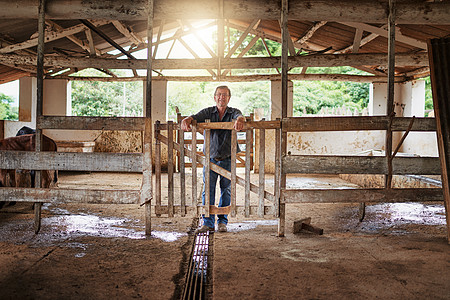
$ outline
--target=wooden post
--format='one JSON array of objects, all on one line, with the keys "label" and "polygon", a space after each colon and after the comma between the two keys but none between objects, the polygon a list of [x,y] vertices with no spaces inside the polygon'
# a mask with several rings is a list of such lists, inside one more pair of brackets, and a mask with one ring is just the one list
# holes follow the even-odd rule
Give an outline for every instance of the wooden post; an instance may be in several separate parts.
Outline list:
[{"label": "wooden post", "polygon": [[441,170],[442,187],[443,191],[447,226],[447,241],[450,245],[450,82],[450,38],[442,39],[434,39],[429,41],[428,46],[428,54],[430,62],[430,70],[433,99],[433,104],[436,118],[437,138]]},{"label": "wooden post", "polygon": [[[287,29],[288,19],[288,0],[282,0],[281,19],[282,46],[281,69],[282,93],[282,119],[287,118],[288,85],[288,45],[289,34]],[[278,236],[282,238],[285,234],[285,204],[280,203],[279,206],[278,231]],[[287,133],[283,132],[281,138],[281,156],[287,155]],[[281,171],[281,180],[280,185],[281,189],[286,188],[286,175]]]},{"label": "wooden post", "polygon": [[236,184],[237,180],[236,175],[236,163],[237,141],[237,132],[234,128],[231,131],[231,192],[231,216],[234,217],[236,216]]},{"label": "wooden post", "polygon": [[180,190],[181,196],[180,194],[181,208],[181,215],[183,218],[186,214],[186,206],[185,183],[185,153],[184,132],[181,128],[181,126],[179,122],[178,124],[179,128],[178,129],[178,134],[180,149],[178,163],[179,161],[180,183]]},{"label": "wooden post", "polygon": [[250,159],[251,155],[250,150],[253,146],[252,140],[253,142],[253,130],[251,129],[247,129],[246,132],[246,148],[245,169],[245,217],[249,217],[250,215],[250,186],[251,180],[250,176],[251,164],[252,166]]},{"label": "wooden post", "polygon": [[388,173],[385,179],[385,188],[389,189],[392,188],[392,142],[392,121],[395,115],[394,110],[394,85],[395,63],[395,0],[389,0],[388,33],[389,31],[388,48],[388,79],[387,102],[387,114],[390,118],[389,126],[386,135],[386,158],[388,162]]},{"label": "wooden post", "polygon": [[168,171],[167,169],[168,175],[168,217],[173,217],[174,215],[174,184],[173,161],[173,148],[174,150],[173,143],[173,121],[168,121],[168,128],[167,132],[168,136]]},{"label": "wooden post", "polygon": [[151,114],[152,96],[152,48],[153,26],[154,0],[148,0],[147,5],[147,35],[148,39],[147,46],[147,74],[146,83],[145,116],[144,147],[143,151],[144,155],[143,164],[143,181],[141,191],[141,202],[145,203],[145,215],[146,223],[145,229],[146,235],[151,235],[151,210],[152,188],[152,132],[151,128],[152,124]]},{"label": "wooden post", "polygon": [[192,206],[197,208],[197,217],[199,214],[198,215],[197,190],[197,161],[196,157],[197,151],[197,123],[194,119],[191,124],[191,130],[192,134],[191,143],[191,159],[192,165],[191,163],[192,171]]},{"label": "wooden post", "polygon": [[4,133],[4,120],[0,120],[0,139],[4,139],[5,138]]},{"label": "wooden post", "polygon": [[[46,0],[39,0],[38,17],[38,35],[37,58],[37,101],[36,120],[37,120],[40,120],[43,114],[43,91],[44,69],[43,65],[44,55],[45,24],[45,12]],[[37,201],[34,205],[34,230],[36,234],[40,231],[41,223],[41,211],[42,203],[37,203]],[[42,142],[42,131],[40,127],[39,121],[37,123],[35,139],[35,151],[40,153]],[[35,173],[35,188],[41,188],[41,171],[37,170]]]},{"label": "wooden post", "polygon": [[[205,187],[204,185],[205,193],[205,200],[204,209],[205,217],[209,217],[210,215],[210,162],[210,129],[205,129],[204,133],[205,133],[204,137],[205,157],[205,164],[204,168],[205,168],[204,174],[205,180]],[[211,120],[205,120],[208,124]]]},{"label": "wooden post", "polygon": [[[260,217],[264,217],[264,202],[265,180],[265,130],[266,129],[263,128],[259,129],[260,134],[259,153],[259,191],[258,196],[259,194],[258,216]],[[261,120],[264,121],[264,119]]]},{"label": "wooden post", "polygon": [[[253,136],[254,138],[254,130],[251,130],[250,133],[250,147],[251,151],[250,160],[250,168],[251,170],[254,169],[254,148],[253,150],[254,141]],[[250,115],[250,121],[254,121],[254,115],[252,112]],[[246,150],[247,152],[247,147]]]},{"label": "wooden post", "polygon": [[156,201],[155,206],[156,216],[161,216],[160,212],[161,204],[161,188],[162,184],[161,179],[161,142],[158,136],[159,136],[160,132],[159,125],[160,127],[160,121],[158,120],[155,125],[155,180],[155,199]]},{"label": "wooden post", "polygon": [[[279,205],[281,190],[280,181],[281,183],[281,125],[280,128],[275,129],[275,163],[274,186],[274,197],[275,195],[274,207],[275,217],[279,217]],[[277,118],[277,121],[280,121],[280,118]]]},{"label": "wooden post", "polygon": [[[181,166],[181,153],[178,152],[177,155],[177,171],[180,172]],[[178,110],[178,107],[176,107],[177,117],[177,123],[181,128],[181,124],[182,118],[181,114]],[[178,132],[177,130],[177,143],[181,144],[180,143],[180,140],[182,136],[183,138],[183,143],[184,141],[184,136],[183,131],[179,130]]]},{"label": "wooden post", "polygon": [[151,235],[151,211],[152,189],[152,154],[151,149],[152,127],[151,118],[145,118],[144,138],[143,143],[143,177],[142,182],[140,199],[141,203],[145,205],[145,213],[146,235]]},{"label": "wooden post", "polygon": [[222,70],[221,64],[222,60],[224,57],[224,14],[223,10],[224,6],[224,0],[220,0],[218,1],[219,7],[218,9],[219,13],[217,25],[219,27],[217,28],[218,46],[218,64],[217,75],[219,80],[221,80],[221,68]]}]

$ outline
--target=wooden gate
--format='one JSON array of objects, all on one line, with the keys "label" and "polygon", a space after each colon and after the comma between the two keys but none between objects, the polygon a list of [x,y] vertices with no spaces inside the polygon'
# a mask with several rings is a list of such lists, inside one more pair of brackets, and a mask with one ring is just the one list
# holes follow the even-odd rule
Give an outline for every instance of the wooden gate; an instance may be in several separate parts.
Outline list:
[{"label": "wooden gate", "polygon": [[[245,177],[238,177],[236,171],[238,158],[236,154],[237,140],[237,131],[233,129],[234,122],[197,123],[193,120],[189,148],[182,137],[177,143],[174,139],[177,133],[180,138],[184,135],[180,127],[180,123],[169,122],[162,125],[158,120],[155,125],[155,179],[154,198],[155,212],[157,216],[166,215],[170,217],[176,215],[185,216],[189,214],[206,214],[229,214],[234,217],[238,213],[247,217],[256,216],[262,217],[267,216],[278,217],[278,203],[280,187],[280,151],[278,146],[274,159],[276,167],[274,178],[274,194],[265,189],[265,173],[264,169],[265,151],[265,130],[275,130],[277,138],[276,145],[280,145],[281,134],[280,121],[247,121],[244,128],[245,134],[245,159],[242,164],[245,169]],[[219,207],[212,205],[203,205],[197,201],[197,170],[198,166],[204,166],[207,174],[213,171],[231,180],[231,205],[227,207]],[[231,172],[224,169],[210,162],[209,147],[205,148],[205,155],[197,152],[197,132],[204,131],[204,143],[209,145],[210,133],[214,129],[221,129],[232,130]],[[191,161],[192,179],[192,186],[191,191],[186,190],[186,164],[184,159],[180,159],[179,177],[180,181],[180,197],[175,200],[174,193],[174,151],[181,157],[189,157]],[[251,163],[251,152],[254,130],[259,130],[260,141],[259,145],[260,159],[259,179],[258,184],[253,184],[250,179]],[[168,190],[166,203],[162,203],[162,195],[161,164],[162,160],[161,149],[161,144],[167,145]],[[245,195],[243,203],[236,202],[236,188],[237,184],[245,188]],[[209,176],[206,176],[206,185],[205,202],[209,204]],[[250,198],[251,191],[259,196],[257,205],[251,205]],[[190,192],[191,196],[191,201],[187,204],[186,195]]]}]

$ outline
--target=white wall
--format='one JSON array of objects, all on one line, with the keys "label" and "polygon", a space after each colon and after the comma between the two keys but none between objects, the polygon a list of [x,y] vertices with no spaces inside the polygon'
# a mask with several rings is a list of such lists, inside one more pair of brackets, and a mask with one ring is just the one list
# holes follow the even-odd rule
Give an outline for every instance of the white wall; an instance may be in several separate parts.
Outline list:
[{"label": "white wall", "polygon": [[18,130],[24,126],[27,126],[31,128],[36,128],[36,116],[37,82],[36,78],[32,77],[24,77],[19,80],[19,121],[4,121],[4,130],[5,138],[15,136]]}]

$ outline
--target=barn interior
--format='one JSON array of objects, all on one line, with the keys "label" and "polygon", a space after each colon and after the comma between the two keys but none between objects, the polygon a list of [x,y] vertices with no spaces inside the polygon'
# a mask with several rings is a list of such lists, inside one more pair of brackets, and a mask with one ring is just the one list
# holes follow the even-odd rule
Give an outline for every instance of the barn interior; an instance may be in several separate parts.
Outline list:
[{"label": "barn interior", "polygon": [[[23,125],[36,129],[37,141],[44,134],[57,142],[58,152],[45,152],[38,141],[34,152],[0,150],[1,169],[37,170],[36,188],[18,185],[0,187],[4,207],[0,209],[0,280],[3,298],[53,299],[58,298],[234,299],[423,298],[448,299],[450,294],[449,205],[449,67],[450,2],[434,0],[320,1],[289,0],[245,1],[71,1],[46,0],[0,1],[0,84],[20,80],[19,121],[0,121],[0,138],[12,138]],[[171,81],[224,83],[262,81],[270,82],[271,110],[269,116],[249,115],[245,140],[251,146],[237,160],[237,168],[230,175],[236,189],[227,233],[194,234],[201,213],[210,213],[213,208],[198,203],[202,187],[202,164],[216,170],[187,146],[198,142],[180,133],[178,126],[183,111],[172,121],[167,118],[167,96]],[[370,83],[370,101],[367,115],[293,117],[293,81],[346,81]],[[142,81],[144,109],[142,117],[74,117],[70,112],[70,82],[75,81]],[[269,40],[282,44],[281,55],[252,56],[250,51],[256,42]],[[313,67],[352,66],[366,75],[307,72]],[[45,170],[59,170],[57,186],[43,187],[39,174]],[[431,75],[434,110],[425,116],[425,81]],[[77,72],[92,67],[105,75],[82,77]],[[203,30],[215,31],[215,46],[206,43]],[[187,57],[170,56],[173,47],[183,47]],[[230,42],[230,29],[241,34],[234,44]],[[193,48],[186,37],[195,39],[203,49]],[[198,132],[214,128],[198,124]]]}]

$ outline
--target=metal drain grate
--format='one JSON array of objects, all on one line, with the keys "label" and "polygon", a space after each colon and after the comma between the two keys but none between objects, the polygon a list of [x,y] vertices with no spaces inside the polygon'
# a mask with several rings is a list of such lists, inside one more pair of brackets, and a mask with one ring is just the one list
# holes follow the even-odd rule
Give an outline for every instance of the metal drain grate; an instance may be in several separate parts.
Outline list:
[{"label": "metal drain grate", "polygon": [[197,234],[195,238],[195,242],[193,246],[192,252],[187,271],[185,288],[184,290],[182,299],[186,300],[201,299],[206,299],[207,293],[206,294],[207,282],[207,275],[209,261],[208,260],[210,233],[206,231],[206,233]]}]

